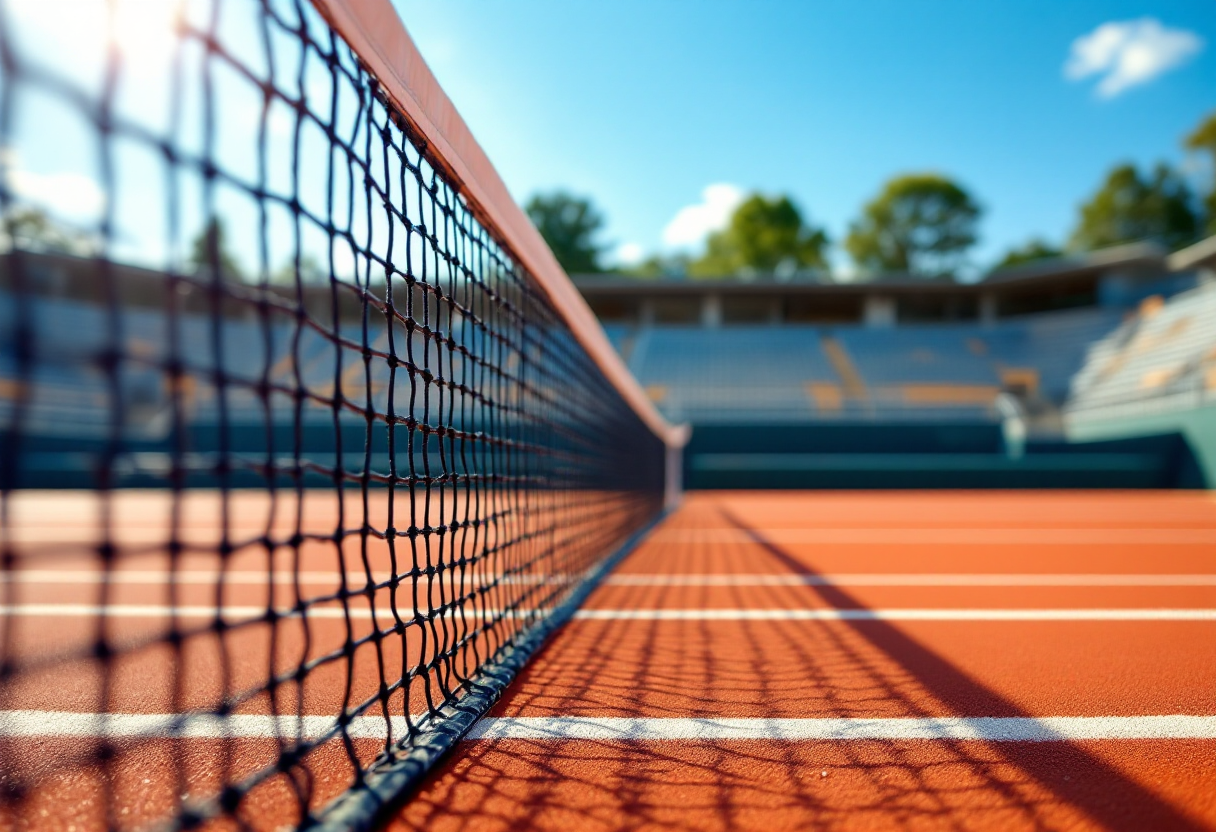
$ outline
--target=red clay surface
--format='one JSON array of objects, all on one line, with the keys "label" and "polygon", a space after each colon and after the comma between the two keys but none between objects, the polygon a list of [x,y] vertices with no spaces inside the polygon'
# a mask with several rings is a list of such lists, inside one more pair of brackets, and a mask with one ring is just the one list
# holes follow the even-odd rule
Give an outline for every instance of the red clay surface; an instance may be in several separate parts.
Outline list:
[{"label": "red clay surface", "polygon": [[[23,492],[6,497],[3,535],[15,548],[0,577],[0,813],[0,830],[143,830],[248,778],[266,776],[239,802],[239,824],[225,818],[204,828],[274,830],[297,823],[301,799],[320,809],[353,784],[356,764],[367,766],[383,752],[388,738],[333,739],[305,755],[300,766],[283,775],[271,768],[282,751],[297,744],[296,729],[262,717],[299,714],[329,730],[339,714],[361,707],[364,726],[383,734],[385,709],[394,717],[399,740],[405,713],[419,715],[450,691],[513,632],[526,626],[525,613],[554,602],[596,555],[620,545],[606,514],[637,509],[613,493],[529,495],[527,513],[517,504],[508,515],[494,497],[469,507],[464,496],[432,492],[430,500],[397,502],[395,545],[361,530],[389,525],[388,501],[371,499],[366,516],[359,494],[338,498],[332,492],[278,493],[192,491],[175,500],[165,491],[116,491],[106,501],[85,492]],[[183,740],[166,739],[163,728],[139,729],[159,715],[223,710],[252,727]],[[97,713],[123,716],[146,735],[100,741]],[[465,516],[500,519],[441,534],[435,528]],[[486,613],[507,608],[516,612],[485,629]],[[477,561],[453,569],[451,563],[476,554]],[[475,591],[496,578],[497,587]]]},{"label": "red clay surface", "polygon": [[[397,815],[391,829],[471,830],[1098,829],[1135,830],[1216,829],[1216,740],[1117,740],[1033,743],[933,741],[648,741],[494,740],[465,743]],[[739,717],[1108,716],[1216,714],[1216,621],[831,621],[578,620],[566,625],[495,707],[494,716]],[[1216,575],[1216,499],[1206,494],[985,493],[797,494],[697,493],[619,567],[616,574],[633,576],[899,574]],[[608,585],[598,589],[586,606],[592,609],[1152,609],[1216,607],[1212,586],[672,586]]]},{"label": "red clay surface", "polygon": [[1136,830],[1204,829],[1216,814],[1216,750],[1210,741],[1007,744],[925,742],[771,743],[766,742],[629,744],[597,742],[549,743],[504,741],[467,746],[404,810],[390,828],[434,830],[713,830],[1074,830],[1098,828]]},{"label": "red clay surface", "polygon": [[[1001,743],[937,740],[859,741],[537,741],[512,739],[464,742],[390,824],[394,830],[839,829],[1216,829],[1216,740],[1107,740]],[[1216,495],[1191,493],[752,493],[693,493],[592,595],[587,610],[1216,610]],[[608,620],[571,621],[527,668],[493,712],[496,717],[1078,717],[1216,716],[1216,621],[1000,621]],[[227,695],[264,686],[267,674],[339,651],[349,631],[340,616],[279,619],[273,629],[256,611],[338,591],[343,568],[350,587],[367,586],[359,537],[334,538],[343,524],[333,504],[271,505],[260,495],[242,495],[229,504],[228,528],[237,528],[223,581],[217,573],[218,503],[204,494],[187,499],[177,537],[185,547],[176,571],[193,575],[172,597],[165,586],[165,495],[122,493],[115,499],[111,538],[121,553],[119,579],[100,586],[88,495],[41,495],[15,507],[20,556],[3,601],[17,611],[0,617],[0,637],[25,670],[8,686],[0,710],[32,710],[150,714],[212,708]],[[176,808],[183,795],[212,796],[221,785],[267,766],[279,752],[273,739],[142,740],[116,746],[108,782],[98,772],[90,739],[51,736],[0,740],[0,786],[19,781],[28,794],[15,815],[0,808],[0,830],[140,829]],[[390,679],[476,623],[468,608],[427,630],[408,628],[404,648],[392,637],[315,668],[302,683],[280,687],[278,711],[323,716],[376,694],[385,665]],[[51,612],[44,605],[162,607],[173,603],[205,610],[219,601],[230,628],[218,638],[213,614],[179,620],[178,630],[196,632],[176,651],[161,641],[173,625],[164,615],[108,616],[106,637],[125,651],[105,675],[87,652],[96,635],[94,616]],[[414,602],[436,604],[469,590],[452,576],[397,590],[380,585],[352,603],[352,638],[393,626],[392,600],[410,621]],[[349,750],[332,741],[305,758],[313,804],[321,806],[345,789],[354,771],[347,754],[370,762],[384,741],[358,739]],[[297,799],[289,779],[275,775],[253,791],[240,810],[243,827],[270,831],[295,822]],[[422,710],[427,690],[420,684],[390,700],[393,715]],[[369,566],[382,582],[395,565],[382,540],[370,543]],[[273,713],[266,693],[242,700],[237,715]],[[281,574],[305,569],[309,585],[264,578],[268,565]],[[423,547],[419,553],[398,552],[398,565],[442,556]],[[1149,576],[1143,583],[1102,586],[1104,576]],[[311,538],[289,547],[298,511]],[[1005,586],[983,585],[983,576],[1011,576]],[[1064,575],[1069,586],[1035,585]]]}]

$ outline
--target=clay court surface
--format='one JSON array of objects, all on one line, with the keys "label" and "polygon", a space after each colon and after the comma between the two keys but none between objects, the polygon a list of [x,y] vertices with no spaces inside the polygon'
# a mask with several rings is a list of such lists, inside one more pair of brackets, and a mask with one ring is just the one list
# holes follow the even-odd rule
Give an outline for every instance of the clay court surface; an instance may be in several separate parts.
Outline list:
[{"label": "clay court surface", "polygon": [[[468,742],[400,814],[394,829],[518,829],[1187,829],[1216,828],[1216,621],[1201,612],[1216,610],[1216,500],[1211,495],[1032,493],[704,493],[688,495],[682,508],[629,557],[516,683],[480,730],[492,738]],[[1061,738],[1018,741],[928,738],[978,723],[939,718],[1021,718],[996,724],[1014,728],[1045,717],[1115,718],[1058,722]],[[860,612],[870,617],[823,620],[783,617],[808,610]],[[1119,620],[1120,613],[1162,613],[1160,620]],[[1167,736],[1151,739],[1113,738],[1145,733],[1154,724]],[[821,740],[813,735],[853,730],[858,738]],[[1181,715],[1208,720],[1138,721],[1134,718]],[[1066,739],[1084,730],[1099,738]],[[1012,610],[1027,618],[1001,619]]]},{"label": "clay court surface", "polygon": [[[837,829],[1216,829],[1216,496],[1202,493],[892,493],[694,492],[626,558],[391,823],[396,830]],[[4,778],[21,777],[28,792],[20,814],[0,823],[2,829],[104,829],[106,814],[121,828],[157,818],[177,788],[204,794],[216,780],[265,764],[277,748],[264,701],[251,700],[240,712],[245,734],[141,741],[117,761],[109,791],[121,805],[97,806],[102,787],[88,766],[88,708],[102,682],[84,663],[26,677],[5,701]],[[10,593],[5,619],[18,652],[28,657],[86,644],[96,590],[58,573],[83,572],[70,551],[91,539],[42,502],[43,520],[23,525],[23,551],[44,555],[21,563],[20,596]],[[213,678],[217,660],[253,685],[272,659],[256,626],[240,641],[174,656],[160,649],[138,655],[106,679],[111,709],[141,720],[210,701],[241,680]],[[167,626],[155,539],[127,543],[151,547],[109,591],[126,612],[112,618],[133,642]],[[230,567],[222,616],[237,620],[267,599],[266,560],[237,551]],[[244,806],[242,818],[253,828],[274,829],[290,821],[291,791],[272,780]],[[343,705],[346,666],[319,671],[298,694],[322,723]],[[341,791],[350,773],[344,750],[330,743],[308,763],[319,801]],[[214,619],[214,567],[199,559],[175,603]],[[346,634],[341,617],[319,615],[298,628],[311,656],[333,648]],[[303,549],[310,581],[336,583],[335,563],[323,547]],[[357,657],[351,668],[355,695],[380,679],[371,660]],[[283,663],[300,660],[289,628],[278,634]],[[359,757],[374,758],[383,736],[357,739]],[[192,692],[163,684],[175,660]],[[384,622],[373,598],[356,628]],[[22,728],[14,713],[59,714]],[[65,773],[50,770],[74,754],[81,761]],[[421,707],[424,692],[410,691],[410,708]],[[212,546],[200,521],[200,548]]]}]

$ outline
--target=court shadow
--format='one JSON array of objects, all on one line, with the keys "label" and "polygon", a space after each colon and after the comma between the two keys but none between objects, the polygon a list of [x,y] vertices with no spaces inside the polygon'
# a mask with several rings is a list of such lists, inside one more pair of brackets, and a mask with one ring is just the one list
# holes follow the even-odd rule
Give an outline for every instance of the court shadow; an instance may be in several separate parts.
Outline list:
[{"label": "court shadow", "polygon": [[[1000,755],[1043,789],[1086,814],[1104,828],[1115,830],[1197,830],[1210,828],[1187,816],[1133,779],[1076,744],[1067,742],[1000,744]],[[916,679],[919,685],[960,716],[1034,717],[1002,694],[976,680],[895,625],[884,621],[849,621],[850,628],[903,667]],[[724,508],[719,513],[730,525],[749,534],[768,554],[794,572],[822,578],[780,546],[765,539],[762,530],[751,527]],[[859,599],[841,587],[825,583],[810,587],[828,606],[840,609],[865,609]],[[964,750],[974,744],[959,744]]]},{"label": "court shadow", "polygon": [[[402,809],[388,828],[440,830],[668,830],[1027,829],[1196,830],[1207,828],[1085,748],[1068,742],[1008,743],[895,741],[795,742],[760,741],[672,742],[497,740],[464,744]],[[937,716],[945,712],[963,715],[1030,716],[1023,709],[888,622],[662,621],[586,620],[564,630],[524,672],[495,711],[497,715],[661,717],[784,716]],[[716,588],[720,606],[788,606],[816,592],[819,605],[857,610],[866,606],[839,586]],[[813,574],[808,565],[735,517],[723,515],[765,554],[794,573]],[[1163,778],[1195,748],[1153,753],[1144,745],[1138,759]],[[700,543],[703,556],[712,557],[712,543]],[[651,600],[642,589],[639,606]]]}]

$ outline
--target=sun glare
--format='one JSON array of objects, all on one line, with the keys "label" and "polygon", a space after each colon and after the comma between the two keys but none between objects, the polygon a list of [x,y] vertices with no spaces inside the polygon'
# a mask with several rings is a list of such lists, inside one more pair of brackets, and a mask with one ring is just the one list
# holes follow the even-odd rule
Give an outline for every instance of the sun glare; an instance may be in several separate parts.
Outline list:
[{"label": "sun glare", "polygon": [[142,63],[145,59],[161,63],[170,55],[174,47],[182,7],[182,3],[171,0],[121,0],[117,5],[114,26],[114,36],[120,50],[131,60]]},{"label": "sun glare", "polygon": [[62,4],[36,0],[13,0],[10,9],[24,41],[31,45],[72,55],[74,60],[95,63],[104,61],[107,40],[111,40],[120,52],[124,61],[143,68],[164,63],[172,51],[184,3],[171,0],[85,0]]}]

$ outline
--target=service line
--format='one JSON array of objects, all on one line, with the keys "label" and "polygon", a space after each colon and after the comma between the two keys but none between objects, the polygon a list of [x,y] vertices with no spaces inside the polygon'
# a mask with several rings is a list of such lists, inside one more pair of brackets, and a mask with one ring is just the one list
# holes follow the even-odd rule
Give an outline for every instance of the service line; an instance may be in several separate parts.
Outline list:
[{"label": "service line", "polygon": [[[803,573],[712,573],[708,574],[616,573],[604,578],[607,585],[650,587],[835,586],[934,587],[978,587],[985,586],[1036,587],[1070,586],[1081,587],[1216,586],[1216,574],[1176,574],[926,573],[847,573],[831,574]],[[230,570],[111,570],[16,570],[0,576],[0,583],[71,585],[108,583],[118,585],[216,585],[285,586],[299,585],[336,587],[342,577],[338,571],[292,571]],[[492,575],[479,571],[476,567],[452,568],[416,578],[419,584],[430,582],[488,582],[494,580],[507,585],[564,584],[586,576],[573,574],[537,575]],[[357,588],[365,587],[370,579],[364,571],[347,572],[346,585]],[[389,585],[393,576],[388,573],[374,573],[370,580],[377,585]],[[397,577],[401,586],[411,587],[415,577],[406,573]]]},{"label": "service line", "polygon": [[622,573],[608,576],[604,583],[620,586],[665,587],[816,586],[950,587],[1085,587],[1216,586],[1216,574],[1116,574],[926,573],[850,573],[846,574],[782,573],[775,574],[757,573],[665,574]]},{"label": "service line", "polygon": [[[0,605],[0,617],[87,618],[132,618],[213,620],[219,618],[228,622],[251,621],[269,621],[271,610],[265,606],[157,605],[114,604],[107,605],[63,603]],[[442,609],[426,608],[419,611],[426,619],[488,618],[528,619],[553,612],[548,608],[530,608],[502,609],[481,607],[472,598]],[[274,620],[299,618],[369,620],[373,618],[371,608],[361,605],[345,609],[336,601],[322,601],[308,606],[304,613],[294,608],[273,609]],[[407,624],[418,621],[412,603],[397,603],[397,618]],[[386,600],[377,604],[375,619],[379,621],[393,621],[393,608]],[[356,603],[361,596],[354,596],[349,600]]]},{"label": "service line", "polygon": [[719,620],[806,621],[1216,621],[1216,609],[1186,609],[1153,608],[1149,609],[581,609],[573,617],[580,620],[693,621]]},{"label": "service line", "polygon": [[508,717],[486,718],[475,725],[467,740],[497,740],[694,741],[754,740],[785,741],[956,740],[999,742],[1027,742],[1147,739],[1216,739],[1216,716],[1169,715],[1161,716],[1052,717],[804,718],[626,718],[600,717]]},{"label": "service line", "polygon": [[[267,586],[272,583],[287,588],[297,583],[301,585],[335,587],[340,581],[341,573],[337,571],[239,570],[146,570],[121,568],[108,571],[93,569],[82,570],[70,569],[15,569],[0,576],[0,583],[63,585],[98,584],[147,585],[240,585]],[[536,585],[569,583],[583,578],[586,574],[572,573],[557,573],[550,575],[504,574],[486,573],[477,564],[460,567],[450,566],[415,577],[407,573],[398,576],[399,585],[406,588],[412,587],[415,581],[420,584],[442,581],[446,584],[463,582],[484,585],[493,581],[509,585]],[[370,582],[367,573],[359,571],[346,572],[347,585],[362,589]],[[377,585],[389,585],[393,578],[392,573],[372,573],[370,580]]]},{"label": "service line", "polygon": [[[796,718],[660,718],[578,717],[487,717],[476,724],[465,739],[479,741],[498,740],[685,741],[722,741],[733,740],[800,741],[945,740],[957,741],[1028,742],[1153,739],[1216,739],[1216,716],[1201,715],[1041,717]],[[297,716],[182,714],[105,714],[26,710],[0,712],[0,736],[8,739],[60,737],[86,738],[271,739],[278,737],[312,739],[336,732],[335,716]],[[408,731],[405,717],[358,716],[350,719],[346,731],[354,739],[384,739],[390,730],[400,738]]]},{"label": "service line", "polygon": [[[0,711],[0,738],[31,738],[54,737],[85,738],[272,739],[314,739],[334,733],[338,724],[334,715],[326,716],[174,714],[85,713],[25,710]],[[395,737],[404,737],[410,728],[403,716],[390,717],[387,722],[383,716],[355,716],[348,721],[347,732],[352,738],[385,739],[390,724]]]},{"label": "service line", "polygon": [[[645,621],[687,620],[840,621],[1216,621],[1216,609],[1184,609],[1162,608],[1134,609],[976,609],[957,608],[936,609],[582,609],[574,613],[575,620],[622,620]],[[266,620],[269,610],[263,606],[160,605],[47,603],[0,605],[0,617],[94,618],[168,618],[172,615],[180,619]],[[442,610],[423,610],[427,617],[455,616],[528,618],[545,611],[538,608],[507,609],[477,608],[471,602]],[[371,609],[358,605],[346,610],[327,601],[325,606],[308,606],[306,617],[317,619],[372,619]],[[282,619],[301,617],[299,610],[288,608],[274,611],[275,618]],[[412,621],[415,617],[409,605],[398,604],[398,613],[403,621]],[[390,619],[393,613],[388,603],[378,605],[376,619]]]},{"label": "service line", "polygon": [[[1216,528],[1127,527],[1061,527],[1057,528],[987,527],[938,528],[934,527],[820,527],[768,529],[761,531],[733,528],[683,529],[659,529],[646,538],[649,543],[743,543],[747,542],[845,544],[896,544],[1021,545],[1047,544],[1092,545],[1128,544],[1141,545],[1210,545],[1216,543]],[[103,531],[98,528],[63,526],[32,526],[15,523],[7,531],[11,543],[94,546],[102,539]],[[108,531],[109,539],[122,546],[167,544],[170,536],[164,528],[155,526],[137,526],[118,523]],[[179,528],[178,536],[181,541],[195,547],[217,545],[221,540],[215,526],[192,525]],[[233,526],[228,528],[228,537],[243,546],[262,545],[261,536],[267,533],[265,526]],[[302,532],[319,540],[332,541],[334,529]],[[274,528],[270,535],[280,534],[284,537],[275,544],[284,546],[295,530]],[[362,529],[355,528],[344,531],[344,537],[357,538]]]},{"label": "service line", "polygon": [[729,528],[688,530],[674,529],[657,531],[648,538],[648,543],[670,544],[713,543],[904,545],[1037,545],[1053,544],[1074,545],[1216,545],[1216,528],[990,528],[976,527],[954,528],[856,528],[767,529],[762,531]]}]

